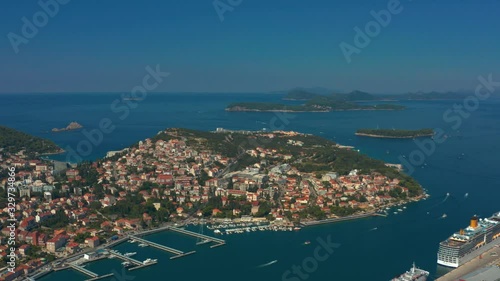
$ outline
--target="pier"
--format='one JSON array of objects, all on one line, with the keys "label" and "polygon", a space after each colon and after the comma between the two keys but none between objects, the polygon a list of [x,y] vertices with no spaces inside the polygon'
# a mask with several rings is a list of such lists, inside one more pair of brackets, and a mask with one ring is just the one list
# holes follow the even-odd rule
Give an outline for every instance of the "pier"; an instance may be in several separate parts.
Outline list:
[{"label": "pier", "polygon": [[133,264],[138,265],[143,265],[143,263],[130,257],[125,256],[120,253],[116,252],[112,252],[111,255],[113,255],[117,257],[118,258],[122,259],[123,261],[127,261]]},{"label": "pier", "polygon": [[129,236],[133,239],[140,242],[151,246],[156,248],[170,253],[175,254],[175,256],[171,257],[170,258],[170,259],[174,259],[188,255],[195,253],[195,251],[193,251],[185,253],[179,250],[168,247],[157,243],[140,238],[136,236]]},{"label": "pier", "polygon": [[179,228],[172,227],[170,230],[183,234],[210,241],[223,245],[225,244],[225,240],[220,239],[202,234]]},{"label": "pier", "polygon": [[83,267],[73,263],[69,263],[69,267],[82,273],[92,278],[85,280],[88,281],[93,281],[110,277],[114,275],[114,273],[111,273],[99,276],[99,275],[87,269],[83,268]]},{"label": "pier", "polygon": [[70,263],[69,266],[74,269],[80,272],[93,278],[95,278],[99,276],[99,275],[78,265]]}]

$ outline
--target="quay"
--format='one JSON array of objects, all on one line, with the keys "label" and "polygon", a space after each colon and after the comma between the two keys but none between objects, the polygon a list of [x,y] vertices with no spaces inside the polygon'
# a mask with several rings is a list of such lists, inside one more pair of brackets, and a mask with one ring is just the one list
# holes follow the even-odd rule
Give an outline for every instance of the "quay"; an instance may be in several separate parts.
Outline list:
[{"label": "quay", "polygon": [[304,226],[302,227],[317,225],[331,223],[345,221],[353,220],[363,218],[375,216],[385,216],[385,215],[374,212],[370,213],[365,214],[346,216],[348,217],[343,217],[327,219],[316,221],[305,222],[301,222],[301,226]]},{"label": "quay", "polygon": [[[44,276],[53,272],[54,270],[52,268],[48,268],[43,270],[42,270],[38,272],[33,275],[28,277],[29,278],[31,278],[32,280],[36,280]],[[31,279],[27,279],[29,280]]]},{"label": "quay", "polygon": [[211,241],[220,244],[219,246],[225,244],[225,240],[220,239],[202,234],[179,228],[172,227],[170,230],[176,232],[194,237],[203,239],[207,241]]},{"label": "quay", "polygon": [[193,251],[185,253],[179,250],[168,247],[157,243],[140,238],[136,236],[130,236],[130,238],[135,239],[135,240],[140,242],[151,246],[170,253],[175,254],[175,256],[170,257],[170,259],[174,259],[189,255],[195,253],[195,251]]}]

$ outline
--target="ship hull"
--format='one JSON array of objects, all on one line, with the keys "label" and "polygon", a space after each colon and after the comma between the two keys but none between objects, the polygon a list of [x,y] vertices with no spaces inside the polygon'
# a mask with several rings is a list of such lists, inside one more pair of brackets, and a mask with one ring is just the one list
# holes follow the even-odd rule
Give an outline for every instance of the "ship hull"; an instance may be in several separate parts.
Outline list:
[{"label": "ship hull", "polygon": [[497,238],[489,243],[475,250],[470,253],[465,255],[462,257],[456,258],[455,262],[449,262],[441,260],[438,256],[438,258],[437,263],[444,266],[452,268],[457,268],[466,263],[479,256],[483,253],[490,250],[491,249],[498,245],[500,245],[500,238]]}]

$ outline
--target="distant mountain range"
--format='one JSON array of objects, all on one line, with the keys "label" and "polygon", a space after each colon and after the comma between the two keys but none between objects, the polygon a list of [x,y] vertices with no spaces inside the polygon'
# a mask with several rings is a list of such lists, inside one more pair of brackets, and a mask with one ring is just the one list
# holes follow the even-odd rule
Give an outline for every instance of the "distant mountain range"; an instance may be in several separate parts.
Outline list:
[{"label": "distant mountain range", "polygon": [[373,94],[357,90],[347,93],[339,93],[323,88],[294,88],[286,93],[284,99],[293,100],[309,100],[321,97],[326,97],[341,101],[351,102],[356,101],[371,101],[394,100],[434,100],[463,99],[472,93],[467,92],[435,92],[437,91],[429,92],[419,92],[400,94]]}]

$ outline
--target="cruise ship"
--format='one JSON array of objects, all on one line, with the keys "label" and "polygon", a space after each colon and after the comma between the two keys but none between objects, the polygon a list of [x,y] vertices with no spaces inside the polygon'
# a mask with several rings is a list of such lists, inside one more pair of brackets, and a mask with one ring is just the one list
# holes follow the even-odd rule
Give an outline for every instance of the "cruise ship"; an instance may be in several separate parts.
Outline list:
[{"label": "cruise ship", "polygon": [[455,233],[447,239],[441,242],[439,248],[437,256],[437,263],[444,266],[449,267],[456,268],[471,260],[486,251],[492,248],[496,245],[500,244],[500,211],[489,218],[480,219],[476,216],[472,217],[470,221],[470,226]]}]

